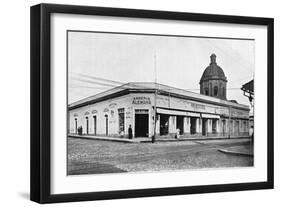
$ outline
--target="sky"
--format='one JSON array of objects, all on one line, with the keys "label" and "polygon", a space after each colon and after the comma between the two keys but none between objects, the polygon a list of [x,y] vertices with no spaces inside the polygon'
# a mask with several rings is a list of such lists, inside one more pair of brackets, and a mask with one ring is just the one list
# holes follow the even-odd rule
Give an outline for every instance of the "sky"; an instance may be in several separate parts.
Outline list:
[{"label": "sky", "polygon": [[132,82],[154,82],[155,80],[159,83],[200,93],[200,88],[199,81],[205,69],[210,63],[210,54],[215,53],[217,57],[217,64],[223,69],[228,81],[227,84],[227,100],[235,100],[239,103],[249,105],[249,100],[243,94],[240,88],[245,83],[254,78],[254,40],[229,39],[225,39],[194,37],[162,36],[154,35],[144,35],[113,33],[81,32],[69,32],[68,34],[68,103],[70,104],[74,102],[112,88],[123,83]]}]

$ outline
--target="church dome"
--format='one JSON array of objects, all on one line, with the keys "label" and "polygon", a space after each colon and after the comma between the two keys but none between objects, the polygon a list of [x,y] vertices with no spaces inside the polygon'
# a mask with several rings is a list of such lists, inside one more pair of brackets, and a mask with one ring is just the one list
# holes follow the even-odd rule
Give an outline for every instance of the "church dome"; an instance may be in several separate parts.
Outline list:
[{"label": "church dome", "polygon": [[220,80],[227,81],[227,79],[222,68],[221,67],[217,65],[216,60],[216,55],[214,54],[212,54],[210,58],[211,58],[211,62],[209,66],[205,69],[202,76],[200,80],[200,84],[201,83],[205,81],[212,80]]}]

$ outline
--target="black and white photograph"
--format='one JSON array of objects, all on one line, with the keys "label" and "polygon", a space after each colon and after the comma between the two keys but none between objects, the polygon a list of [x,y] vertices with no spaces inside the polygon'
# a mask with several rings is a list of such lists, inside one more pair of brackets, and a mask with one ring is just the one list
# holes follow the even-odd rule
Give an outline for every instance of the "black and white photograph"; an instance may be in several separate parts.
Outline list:
[{"label": "black and white photograph", "polygon": [[[256,16],[236,16],[230,13],[198,13],[190,11],[162,10],[125,8],[56,4],[39,4],[31,7],[30,56],[31,129],[30,144],[30,200],[40,203],[46,203],[169,196],[267,189],[274,189],[274,69],[274,19]],[[217,194],[214,199],[217,206]]]},{"label": "black and white photograph", "polygon": [[176,35],[93,31],[67,30],[67,46],[66,50],[67,58],[67,175],[123,173],[145,173],[194,170],[204,170],[254,167],[254,145],[255,141],[254,130],[254,117],[255,39],[199,36],[184,36]]}]

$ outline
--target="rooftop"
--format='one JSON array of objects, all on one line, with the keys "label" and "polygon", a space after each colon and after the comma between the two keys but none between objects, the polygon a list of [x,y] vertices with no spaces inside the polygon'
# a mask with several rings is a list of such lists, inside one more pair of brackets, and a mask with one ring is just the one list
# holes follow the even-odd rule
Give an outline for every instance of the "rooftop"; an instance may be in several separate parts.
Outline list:
[{"label": "rooftop", "polygon": [[75,102],[68,105],[69,109],[75,108],[86,105],[105,100],[113,96],[113,95],[120,96],[125,92],[129,93],[132,92],[143,92],[154,93],[156,89],[158,93],[163,94],[169,94],[169,95],[187,99],[216,104],[221,105],[225,105],[237,108],[248,109],[250,108],[248,106],[217,98],[208,96],[201,94],[170,86],[158,83],[150,82],[130,82],[114,88],[113,88],[89,97],[83,99]]},{"label": "rooftop", "polygon": [[241,89],[246,92],[253,94],[254,94],[254,80],[252,80],[248,82],[241,86],[243,87]]}]

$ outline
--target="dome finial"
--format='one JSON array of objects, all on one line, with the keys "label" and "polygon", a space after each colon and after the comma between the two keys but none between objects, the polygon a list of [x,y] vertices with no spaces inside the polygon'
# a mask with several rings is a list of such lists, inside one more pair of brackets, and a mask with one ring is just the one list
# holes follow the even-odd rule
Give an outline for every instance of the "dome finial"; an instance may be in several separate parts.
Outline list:
[{"label": "dome finial", "polygon": [[215,64],[216,62],[216,55],[214,53],[210,56],[211,60],[211,64]]}]

